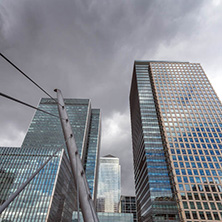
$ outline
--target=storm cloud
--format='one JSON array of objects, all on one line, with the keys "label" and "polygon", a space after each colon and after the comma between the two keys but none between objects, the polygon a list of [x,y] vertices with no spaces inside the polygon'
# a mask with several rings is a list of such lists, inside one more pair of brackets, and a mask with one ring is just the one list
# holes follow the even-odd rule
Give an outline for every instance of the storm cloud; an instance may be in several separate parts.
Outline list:
[{"label": "storm cloud", "polygon": [[[122,166],[122,194],[134,194],[131,135],[128,99],[134,60],[167,60],[197,62],[201,63],[221,99],[222,97],[221,83],[222,79],[221,51],[222,47],[222,4],[220,0],[154,0],[126,1],[109,0],[105,1],[93,0],[1,0],[0,5],[0,51],[5,55],[47,91],[54,96],[53,88],[60,88],[65,98],[91,98],[93,108],[100,108],[102,113],[102,130],[101,155],[112,154],[120,158],[120,162]],[[34,111],[0,97],[0,146],[20,146],[33,115]],[[35,87],[0,57],[0,91],[15,97],[36,106],[41,98],[46,96]]]}]

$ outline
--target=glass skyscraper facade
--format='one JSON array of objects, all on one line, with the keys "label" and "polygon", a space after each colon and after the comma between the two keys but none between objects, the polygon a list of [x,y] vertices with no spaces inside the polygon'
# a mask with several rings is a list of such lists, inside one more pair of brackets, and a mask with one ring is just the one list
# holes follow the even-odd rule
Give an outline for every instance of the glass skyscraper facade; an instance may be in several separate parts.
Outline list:
[{"label": "glass skyscraper facade", "polygon": [[93,197],[94,203],[96,204],[97,191],[98,183],[99,163],[99,157],[100,137],[100,118],[101,118],[99,109],[92,109],[91,111],[91,115],[89,133],[88,138],[87,149],[85,155],[84,167],[90,191]]},{"label": "glass skyscraper facade", "polygon": [[202,68],[199,63],[179,62],[143,61],[135,61],[130,96],[131,121],[134,161],[134,168],[136,188],[136,192],[139,221],[160,221],[177,220],[189,222],[204,221],[222,221],[222,169],[222,145],[221,141],[222,135],[221,131],[222,127],[222,107],[221,103]]},{"label": "glass skyscraper facade", "polygon": [[[47,114],[37,110],[30,125],[27,133],[23,142],[22,147],[40,147],[43,149],[53,148],[57,148],[61,147],[64,143],[64,138],[61,126],[60,119]],[[71,126],[74,134],[77,147],[81,158],[84,156],[86,150],[88,135],[91,113],[91,107],[89,99],[64,99],[68,116],[69,116]],[[38,109],[39,108],[57,116],[59,116],[57,105],[54,100],[45,98],[41,99]]]},{"label": "glass skyscraper facade", "polygon": [[111,155],[110,155],[105,156],[100,158],[99,175],[98,185],[97,206],[97,211],[100,212],[113,212],[117,213],[119,212],[119,208],[121,191],[121,168],[119,164],[119,158],[115,157]]},{"label": "glass skyscraper facade", "polygon": [[[51,221],[49,222],[58,221],[69,221],[72,216],[72,211],[76,209],[76,198],[74,183],[71,175],[71,171],[67,157],[63,149],[57,153],[57,154],[40,172],[17,197],[3,212],[0,216],[0,221]],[[28,148],[20,149],[22,148],[0,148],[0,168],[5,172],[0,174],[1,182],[1,197],[2,203],[8,199],[9,195],[17,190],[21,184],[25,182],[52,154],[52,151],[40,149]]]},{"label": "glass skyscraper facade", "polygon": [[[0,178],[1,184],[0,199],[2,203],[33,173],[58,149],[57,155],[48,163],[4,212],[0,216],[0,221],[67,221],[71,221],[72,217],[72,213],[76,209],[76,197],[74,181],[72,175],[61,126],[60,119],[49,115],[40,111],[36,111],[21,148],[0,148],[0,167],[1,165]],[[97,183],[98,160],[100,145],[100,109],[91,109],[91,105],[89,99],[65,99],[66,108],[75,138],[78,150],[81,156],[86,175],[93,200],[95,200],[96,195]],[[57,104],[52,99],[42,99],[39,104],[39,108],[58,116]]]}]

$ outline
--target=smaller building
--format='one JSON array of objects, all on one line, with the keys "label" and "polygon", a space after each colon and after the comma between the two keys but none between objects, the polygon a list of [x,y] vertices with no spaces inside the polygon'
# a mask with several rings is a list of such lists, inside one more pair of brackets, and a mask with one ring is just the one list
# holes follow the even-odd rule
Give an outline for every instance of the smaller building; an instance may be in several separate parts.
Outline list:
[{"label": "smaller building", "polygon": [[[72,217],[72,212],[77,209],[75,200],[76,198],[76,189],[74,183],[68,158],[62,148],[49,162],[15,199],[2,213],[0,216],[0,221],[44,221],[51,222],[60,221],[69,222]],[[50,156],[54,153],[53,149],[49,150],[30,148],[4,147],[0,147],[0,201],[2,205],[9,197],[13,193],[19,188],[21,184],[25,182],[40,166],[47,161]]]},{"label": "smaller building", "polygon": [[[106,212],[98,212],[97,214],[100,222],[131,222],[135,221],[133,219],[133,214],[131,213],[118,213],[108,212],[110,213]],[[77,212],[75,212],[74,211],[73,216],[72,222],[78,222],[77,216]],[[78,221],[83,222],[83,218],[81,212],[80,214],[80,218],[79,218],[80,220]]]},{"label": "smaller building", "polygon": [[133,221],[136,222],[138,221],[137,216],[136,204],[136,200],[135,196],[121,196],[120,212],[123,213],[133,213]]},{"label": "smaller building", "polygon": [[98,187],[97,204],[97,211],[100,212],[113,212],[118,213],[119,211],[120,195],[121,191],[120,180],[121,168],[119,164],[119,158],[116,157],[111,155],[110,155],[105,156],[100,158],[99,175]]}]

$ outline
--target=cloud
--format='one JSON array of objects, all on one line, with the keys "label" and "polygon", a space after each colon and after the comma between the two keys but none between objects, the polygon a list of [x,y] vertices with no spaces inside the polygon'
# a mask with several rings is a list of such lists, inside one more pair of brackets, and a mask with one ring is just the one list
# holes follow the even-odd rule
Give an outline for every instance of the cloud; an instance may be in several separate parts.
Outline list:
[{"label": "cloud", "polygon": [[218,75],[215,75],[217,76],[211,79],[211,83],[213,86],[213,87],[221,101],[222,95],[222,87],[221,89],[222,76]]},{"label": "cloud", "polygon": [[[25,134],[25,132],[19,130],[14,127],[14,124],[8,124],[4,130],[5,131],[1,131],[0,138],[2,148],[3,147],[20,147],[24,138]],[[8,133],[9,131],[10,133],[10,134]]]},{"label": "cloud", "polygon": [[118,138],[124,141],[129,138],[129,131],[128,129],[130,128],[129,121],[129,114],[128,112],[122,113],[116,112],[107,118],[103,120],[104,134],[103,139],[103,143],[107,145],[106,146],[111,145],[111,147],[114,142],[115,145],[115,140],[113,141],[113,138]]},{"label": "cloud", "polygon": [[221,0],[214,0],[212,1],[215,6],[217,6],[221,4],[222,2]]},{"label": "cloud", "polygon": [[[220,98],[222,98],[222,94],[215,80],[216,79],[220,78],[221,73],[221,69],[220,62],[222,59],[221,50],[222,46],[222,42],[220,41],[222,33],[220,27],[222,26],[221,15],[222,5],[218,1],[215,6],[215,2],[211,2],[211,4],[207,4],[202,7],[198,9],[198,13],[193,15],[194,20],[192,20],[192,23],[197,23],[194,25],[190,25],[196,28],[187,29],[183,32],[179,33],[172,38],[170,44],[163,43],[159,45],[154,56],[154,59],[161,60],[167,60],[195,62],[201,63],[201,64],[207,75],[210,80],[215,88]],[[189,32],[189,35],[185,34]],[[183,23],[181,26],[183,27]]]},{"label": "cloud", "polygon": [[102,141],[101,145],[102,149],[101,151],[101,155],[111,154],[118,157],[120,160],[121,169],[122,189],[122,194],[127,195],[132,195],[134,192],[133,173],[133,166],[132,155],[131,140],[129,118],[129,114],[128,110],[123,113],[115,112],[110,116],[108,118],[104,118],[102,126],[104,129],[102,133]]},{"label": "cloud", "polygon": [[[142,59],[147,60],[174,60],[196,62],[200,62],[216,89],[221,99],[220,87],[216,86],[222,71],[221,64],[221,44],[222,30],[221,1],[197,0],[178,0],[175,5],[175,0],[163,1],[159,0],[151,1],[144,0],[136,1],[132,0],[112,1],[86,0],[82,1],[58,0],[21,0],[17,1],[9,0],[2,0],[0,4],[0,50],[48,92],[54,96],[53,88],[60,88],[65,98],[91,98],[93,107],[101,108],[102,116],[102,139],[101,154],[112,153],[120,158],[120,162],[122,166],[122,186],[125,191],[130,190],[133,194],[133,175],[131,137],[128,99],[134,60]],[[2,144],[20,145],[20,139],[28,127],[34,112],[29,109],[0,98],[0,116],[1,128],[0,132]],[[46,97],[6,62],[0,58],[1,76],[0,87],[1,91],[36,106],[41,97]],[[11,135],[12,127],[15,133],[18,137]]]}]

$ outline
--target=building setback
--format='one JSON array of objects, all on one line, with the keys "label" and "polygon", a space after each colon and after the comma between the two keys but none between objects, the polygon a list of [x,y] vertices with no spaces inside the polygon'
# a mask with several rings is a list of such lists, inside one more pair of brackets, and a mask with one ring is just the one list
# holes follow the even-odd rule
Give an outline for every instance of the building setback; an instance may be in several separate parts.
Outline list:
[{"label": "building setback", "polygon": [[205,221],[222,221],[222,206],[221,202],[222,192],[222,145],[221,141],[222,135],[221,131],[222,127],[222,106],[220,101],[210,83],[202,68],[199,63],[179,62],[149,61],[136,61],[134,66],[130,96],[131,121],[136,192],[138,215],[139,221],[184,221],[188,222]]},{"label": "building setback", "polygon": [[[76,194],[74,182],[71,172],[69,161],[62,131],[60,119],[39,111],[36,111],[24,140],[21,148],[0,148],[0,181],[5,181],[2,189],[0,193],[0,199],[2,203],[8,198],[9,194],[13,192],[55,152],[55,150],[59,149],[57,154],[40,172],[24,190],[0,216],[0,221],[4,220],[13,221],[71,221],[73,211],[76,210]],[[97,186],[98,159],[100,147],[100,110],[91,108],[90,100],[86,99],[65,99],[66,108],[75,138],[77,147],[79,151],[85,171],[92,197],[95,201]],[[42,99],[39,104],[39,108],[58,116],[57,104],[52,99]]]}]

